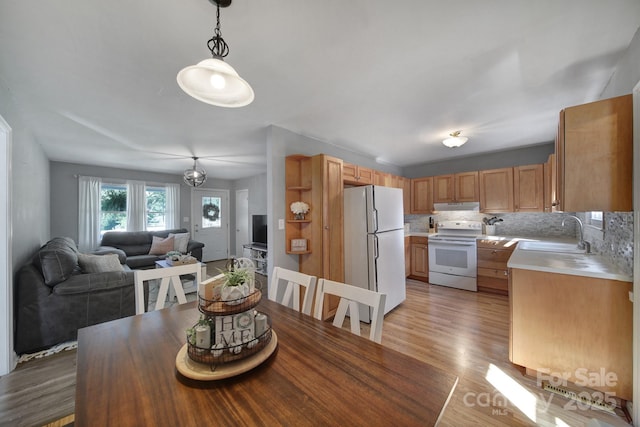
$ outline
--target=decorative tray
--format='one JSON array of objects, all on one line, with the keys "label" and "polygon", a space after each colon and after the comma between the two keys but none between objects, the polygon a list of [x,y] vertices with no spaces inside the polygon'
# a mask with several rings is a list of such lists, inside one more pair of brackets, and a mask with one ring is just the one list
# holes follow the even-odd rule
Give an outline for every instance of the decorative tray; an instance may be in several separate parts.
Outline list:
[{"label": "decorative tray", "polygon": [[277,347],[278,342],[276,333],[270,329],[270,340],[261,350],[255,353],[250,356],[234,362],[214,365],[211,364],[199,363],[191,359],[188,353],[188,343],[181,348],[176,357],[176,369],[183,375],[188,378],[201,381],[208,381],[224,379],[239,375],[248,371],[258,366],[270,357]]}]

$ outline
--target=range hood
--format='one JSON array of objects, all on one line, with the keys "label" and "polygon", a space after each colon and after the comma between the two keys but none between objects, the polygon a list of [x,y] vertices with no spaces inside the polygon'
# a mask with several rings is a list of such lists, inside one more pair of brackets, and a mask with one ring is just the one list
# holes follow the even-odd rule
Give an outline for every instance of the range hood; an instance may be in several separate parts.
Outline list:
[{"label": "range hood", "polygon": [[442,212],[447,211],[468,211],[479,212],[479,202],[463,202],[459,203],[434,203],[434,211],[438,212],[438,211]]}]

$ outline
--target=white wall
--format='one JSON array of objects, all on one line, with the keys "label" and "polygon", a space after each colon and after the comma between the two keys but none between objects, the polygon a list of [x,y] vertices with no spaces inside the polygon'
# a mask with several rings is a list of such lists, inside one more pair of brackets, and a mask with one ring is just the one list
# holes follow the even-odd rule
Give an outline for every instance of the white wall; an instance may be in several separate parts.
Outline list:
[{"label": "white wall", "polygon": [[[10,185],[8,195],[0,191],[0,206],[11,206],[8,229],[10,250],[0,254],[3,258],[3,264],[7,266],[8,282],[0,280],[0,296],[3,300],[13,302],[13,284],[15,272],[24,264],[29,261],[34,252],[49,239],[49,219],[50,215],[49,190],[49,162],[41,147],[22,121],[13,103],[11,94],[0,80],[0,115],[10,127],[11,143],[10,157],[0,165],[9,176]],[[6,350],[0,357],[0,375],[5,374],[15,366],[15,356],[13,352],[13,315],[12,305],[7,308],[8,312],[0,318],[0,347]]]}]

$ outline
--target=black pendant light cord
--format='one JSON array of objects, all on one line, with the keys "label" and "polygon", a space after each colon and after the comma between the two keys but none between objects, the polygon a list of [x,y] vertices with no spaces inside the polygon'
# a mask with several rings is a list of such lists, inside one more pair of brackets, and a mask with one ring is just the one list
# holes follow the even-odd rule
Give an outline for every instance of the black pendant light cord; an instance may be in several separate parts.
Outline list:
[{"label": "black pendant light cord", "polygon": [[229,48],[227,44],[224,40],[221,35],[220,26],[220,5],[218,1],[215,2],[217,7],[216,14],[217,22],[213,37],[207,42],[208,49],[210,50],[213,57],[223,58],[227,56],[229,52]]}]

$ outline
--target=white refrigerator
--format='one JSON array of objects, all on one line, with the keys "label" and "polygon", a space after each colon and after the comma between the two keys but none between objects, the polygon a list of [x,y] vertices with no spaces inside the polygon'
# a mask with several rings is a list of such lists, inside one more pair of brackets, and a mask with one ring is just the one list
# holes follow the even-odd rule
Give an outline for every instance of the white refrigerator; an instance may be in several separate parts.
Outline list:
[{"label": "white refrigerator", "polygon": [[[345,283],[386,294],[385,314],[405,300],[406,295],[404,247],[404,217],[402,189],[370,185],[366,186],[348,188],[344,189],[344,238],[345,260]],[[360,320],[370,322],[372,310],[360,309]]]}]

